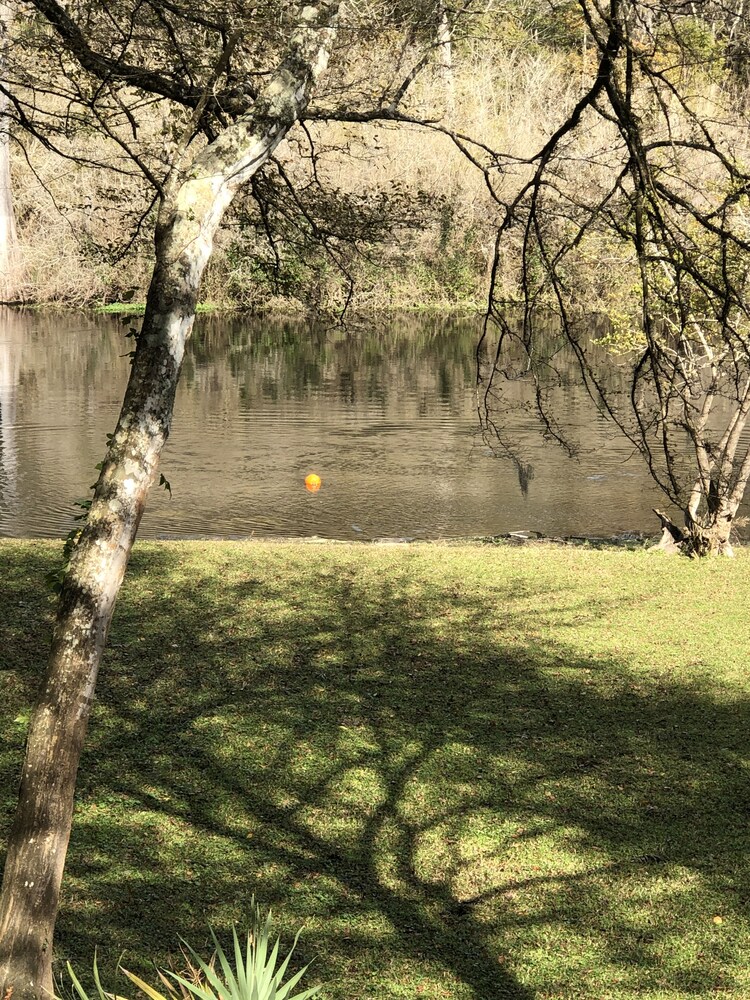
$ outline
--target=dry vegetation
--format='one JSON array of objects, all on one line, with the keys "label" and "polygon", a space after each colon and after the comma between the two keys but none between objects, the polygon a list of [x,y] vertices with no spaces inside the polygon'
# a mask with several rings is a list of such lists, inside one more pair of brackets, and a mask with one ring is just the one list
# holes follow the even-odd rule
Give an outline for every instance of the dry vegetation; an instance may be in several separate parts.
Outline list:
[{"label": "dry vegetation", "polygon": [[[315,220],[320,229],[344,230],[344,241],[331,241],[332,253],[322,250],[309,220],[293,220],[281,195],[278,169],[272,166],[259,182],[277,211],[275,220],[277,261],[251,190],[230,217],[205,280],[204,299],[222,305],[256,306],[279,300],[335,308],[346,294],[342,263],[354,279],[359,307],[477,304],[484,300],[499,210],[488,194],[483,176],[445,134],[433,129],[384,123],[360,125],[318,123],[297,131],[278,161],[303,196],[311,179],[310,138],[315,141],[317,171],[329,196]],[[28,299],[79,304],[114,301],[131,292],[142,298],[152,268],[150,194],[116,145],[81,129],[64,146],[71,156],[89,158],[93,165],[62,159],[37,141],[24,138],[15,149],[14,190],[25,271],[24,294]],[[428,68],[417,78],[405,109],[520,158],[531,156],[577,98],[582,80],[580,58],[539,47],[511,35],[500,51],[485,39],[466,39],[457,47],[453,85],[449,87],[438,68]],[[353,260],[346,222],[355,213],[362,233]],[[158,143],[162,113],[155,105],[151,132]],[[376,90],[380,79],[370,60],[365,74]],[[420,50],[416,47],[405,63],[418,61]],[[98,162],[109,163],[115,171],[102,169]]]},{"label": "dry vegetation", "polygon": [[[529,161],[570,112],[595,73],[595,53],[579,20],[557,23],[551,39],[511,19],[479,26],[455,43],[453,80],[438,65],[428,65],[417,77],[401,110],[433,123],[433,128],[397,123],[349,124],[313,121],[295,131],[276,160],[258,178],[230,213],[204,281],[203,299],[219,306],[339,309],[346,301],[351,284],[358,309],[483,306],[503,205],[529,176]],[[23,293],[28,300],[89,304],[143,298],[152,266],[150,190],[119,146],[81,126],[66,141],[65,151],[90,163],[63,159],[31,138],[17,144],[14,168],[15,197],[25,270]],[[590,112],[560,154],[560,199],[549,206],[549,225],[565,232],[579,197],[591,205],[610,182],[619,154],[616,127]],[[567,260],[575,296],[589,311],[616,312],[629,301],[635,276],[632,250],[605,228],[591,231]],[[722,120],[731,155],[748,158],[747,96],[734,74],[681,68],[693,74],[694,107],[713,124]],[[417,42],[406,54],[381,35],[375,49],[369,41],[349,56],[331,90],[370,98],[388,89],[404,68],[418,63],[422,50]],[[496,289],[506,299],[518,295],[522,229],[505,233]],[[156,102],[145,118],[147,136],[138,139],[158,160],[179,121],[167,120],[164,102]],[[480,147],[453,142],[447,130],[466,135],[504,156],[502,169],[492,171],[493,199],[483,171],[464,154],[468,149],[482,167],[490,162]],[[690,184],[702,179],[703,162],[682,151],[676,167]],[[676,135],[684,126],[677,104],[664,128]]]}]

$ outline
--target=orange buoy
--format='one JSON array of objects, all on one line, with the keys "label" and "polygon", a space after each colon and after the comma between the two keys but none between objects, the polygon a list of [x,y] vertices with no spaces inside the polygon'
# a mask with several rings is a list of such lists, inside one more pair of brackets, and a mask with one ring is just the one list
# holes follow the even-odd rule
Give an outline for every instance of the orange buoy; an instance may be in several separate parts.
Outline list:
[{"label": "orange buoy", "polygon": [[305,486],[308,492],[315,493],[320,490],[322,483],[321,477],[314,473],[308,474],[305,479]]}]

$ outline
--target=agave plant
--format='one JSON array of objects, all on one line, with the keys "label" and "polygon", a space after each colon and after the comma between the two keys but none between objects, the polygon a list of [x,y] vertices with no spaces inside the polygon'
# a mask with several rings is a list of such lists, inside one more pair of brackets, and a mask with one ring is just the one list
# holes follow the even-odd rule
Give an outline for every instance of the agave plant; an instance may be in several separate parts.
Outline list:
[{"label": "agave plant", "polygon": [[[181,1000],[180,995],[186,1000],[308,1000],[318,994],[320,987],[315,987],[296,993],[291,992],[297,987],[308,967],[306,966],[287,981],[283,982],[299,936],[299,930],[291,949],[278,967],[280,944],[278,937],[272,947],[270,943],[271,911],[264,916],[252,898],[252,921],[244,950],[237,932],[233,927],[234,962],[227,956],[211,929],[215,950],[213,958],[207,962],[184,941],[185,946],[194,960],[196,974],[192,980],[172,971],[158,972],[167,992],[162,993],[133,973],[121,967],[122,972],[151,1000]],[[93,967],[94,982],[99,1000],[126,1000],[116,995],[105,991],[101,984],[95,955]],[[68,970],[75,990],[80,1000],[91,1000],[68,962]]]}]

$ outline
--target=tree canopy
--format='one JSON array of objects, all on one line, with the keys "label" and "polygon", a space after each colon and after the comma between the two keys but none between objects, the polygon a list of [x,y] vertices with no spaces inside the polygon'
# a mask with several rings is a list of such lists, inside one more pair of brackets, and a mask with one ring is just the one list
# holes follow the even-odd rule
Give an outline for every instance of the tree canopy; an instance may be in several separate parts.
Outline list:
[{"label": "tree canopy", "polygon": [[[750,276],[750,174],[745,153],[749,124],[746,90],[733,71],[744,26],[740,8],[719,4],[585,3],[577,4],[596,51],[595,70],[570,114],[531,161],[507,164],[519,174],[518,192],[506,203],[496,245],[495,278],[507,238],[520,240],[518,281],[523,309],[520,332],[512,326],[503,289],[494,281],[486,330],[499,328],[497,363],[487,374],[485,421],[491,422],[492,398],[510,372],[502,363],[505,342],[520,341],[530,358],[535,352],[535,323],[544,310],[553,310],[579,361],[583,379],[602,410],[643,455],[656,482],[686,518],[682,528],[657,511],[671,540],[696,554],[731,551],[729,535],[750,475],[750,454],[741,441],[750,408],[750,378],[748,281]],[[608,390],[590,343],[584,263],[590,267],[593,280],[622,285],[624,294],[609,311],[612,324],[608,338],[628,379],[627,392]],[[563,439],[562,421],[545,407],[543,394],[536,395],[548,434]]]}]

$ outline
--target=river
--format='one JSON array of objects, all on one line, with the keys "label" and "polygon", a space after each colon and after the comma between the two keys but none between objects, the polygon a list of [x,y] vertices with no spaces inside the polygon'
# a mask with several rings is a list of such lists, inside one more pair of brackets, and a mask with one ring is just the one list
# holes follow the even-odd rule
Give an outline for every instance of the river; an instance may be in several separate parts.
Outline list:
[{"label": "river", "polygon": [[[549,535],[610,536],[655,529],[652,506],[664,503],[640,459],[597,411],[579,383],[570,376],[550,399],[578,455],[573,458],[543,437],[523,382],[510,385],[501,418],[503,441],[512,448],[516,461],[479,431],[475,381],[478,322],[452,319],[381,319],[340,328],[293,319],[199,316],[188,350],[178,393],[173,428],[161,465],[173,491],[153,489],[140,533],[150,538],[296,536],[353,539],[479,537],[529,529]],[[61,537],[74,525],[74,500],[86,497],[116,418],[128,373],[129,329],[138,319],[69,313],[5,310],[0,318],[0,535],[7,537]],[[303,479],[312,471],[322,478],[322,489],[308,494]]]}]

